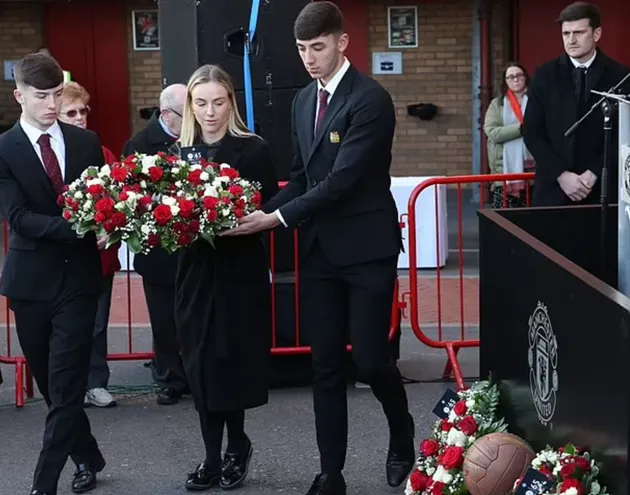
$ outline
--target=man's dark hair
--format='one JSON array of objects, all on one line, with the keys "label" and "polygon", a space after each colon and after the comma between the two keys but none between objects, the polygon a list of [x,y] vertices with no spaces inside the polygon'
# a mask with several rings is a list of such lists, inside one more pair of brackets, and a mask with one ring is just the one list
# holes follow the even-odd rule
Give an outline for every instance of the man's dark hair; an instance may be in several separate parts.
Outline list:
[{"label": "man's dark hair", "polygon": [[587,2],[579,1],[568,6],[561,12],[557,21],[561,25],[565,22],[573,22],[585,19],[589,19],[589,24],[592,29],[598,29],[601,25],[601,14],[597,6]]},{"label": "man's dark hair", "polygon": [[304,7],[296,19],[294,25],[294,35],[297,40],[308,41],[323,35],[336,34],[343,34],[343,15],[338,6],[331,2],[325,1],[316,1],[308,4]]},{"label": "man's dark hair", "polygon": [[27,55],[17,62],[14,68],[14,77],[16,84],[31,86],[39,90],[46,90],[54,88],[62,84],[64,80],[63,70],[55,59],[47,55],[40,53],[33,53]]}]

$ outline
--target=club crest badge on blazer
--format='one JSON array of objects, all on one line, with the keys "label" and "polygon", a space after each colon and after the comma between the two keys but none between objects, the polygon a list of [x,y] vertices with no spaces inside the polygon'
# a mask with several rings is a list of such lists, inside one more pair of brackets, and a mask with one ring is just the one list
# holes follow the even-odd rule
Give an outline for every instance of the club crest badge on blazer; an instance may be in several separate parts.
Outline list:
[{"label": "club crest badge on blazer", "polygon": [[329,138],[330,142],[334,144],[336,144],[340,143],[340,137],[338,132],[336,131],[334,131],[330,133]]}]

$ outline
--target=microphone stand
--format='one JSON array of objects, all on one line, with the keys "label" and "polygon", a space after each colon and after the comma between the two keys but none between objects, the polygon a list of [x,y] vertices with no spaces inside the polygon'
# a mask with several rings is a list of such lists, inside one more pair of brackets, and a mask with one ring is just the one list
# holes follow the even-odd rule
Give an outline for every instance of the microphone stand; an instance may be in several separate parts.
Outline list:
[{"label": "microphone stand", "polygon": [[[608,218],[608,199],[610,154],[612,127],[612,117],[616,100],[624,98],[592,90],[591,93],[603,95],[586,113],[565,132],[564,137],[570,137],[581,124],[585,120],[594,112],[597,107],[601,108],[604,119],[603,121],[604,139],[604,152],[601,177],[600,202],[601,208],[600,231],[600,279],[606,282],[614,282],[607,280],[608,276],[607,254],[608,250],[608,230],[607,226]],[[630,79],[630,72],[624,78],[608,91],[608,93],[614,93],[626,80]]]}]

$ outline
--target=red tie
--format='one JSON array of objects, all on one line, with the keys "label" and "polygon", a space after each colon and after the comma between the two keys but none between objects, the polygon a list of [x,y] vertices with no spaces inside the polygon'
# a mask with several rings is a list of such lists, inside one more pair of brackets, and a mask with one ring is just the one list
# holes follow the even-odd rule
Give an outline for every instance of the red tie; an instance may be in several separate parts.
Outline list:
[{"label": "red tie", "polygon": [[42,134],[37,141],[41,149],[42,157],[45,168],[54,188],[57,193],[61,193],[63,189],[63,180],[59,163],[57,157],[50,144],[50,134]]},{"label": "red tie", "polygon": [[319,108],[317,117],[316,132],[320,126],[324,119],[328,103],[328,98],[329,94],[324,88],[319,91]]}]

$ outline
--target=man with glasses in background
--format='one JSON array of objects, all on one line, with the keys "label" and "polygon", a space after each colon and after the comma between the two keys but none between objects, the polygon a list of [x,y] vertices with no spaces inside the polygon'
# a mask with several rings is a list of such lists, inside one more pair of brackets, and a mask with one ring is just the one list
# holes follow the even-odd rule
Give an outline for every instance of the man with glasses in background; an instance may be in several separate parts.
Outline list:
[{"label": "man with glasses in background", "polygon": [[[180,350],[174,318],[174,287],[177,264],[177,254],[170,254],[156,247],[147,255],[136,254],[134,258],[134,270],[141,275],[152,329],[155,357],[153,362],[154,378],[159,388],[157,403],[161,405],[172,405],[178,403],[183,394],[188,393],[188,386],[180,355]],[[123,151],[124,156],[132,155],[136,152],[155,156],[159,151],[167,153],[179,137],[181,131],[183,110],[186,98],[186,86],[182,84],[174,84],[165,88],[160,95],[160,109],[153,114],[147,126],[127,142]]]}]

